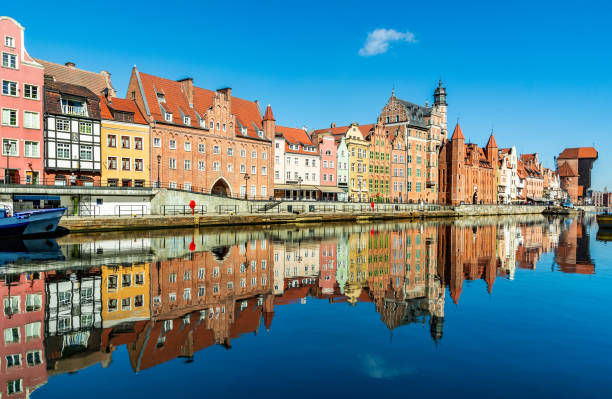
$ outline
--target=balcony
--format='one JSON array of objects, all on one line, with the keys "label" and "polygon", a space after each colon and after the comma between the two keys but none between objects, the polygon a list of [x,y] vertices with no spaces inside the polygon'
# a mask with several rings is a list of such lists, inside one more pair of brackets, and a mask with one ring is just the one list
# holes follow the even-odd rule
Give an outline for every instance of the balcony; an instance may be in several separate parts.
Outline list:
[{"label": "balcony", "polygon": [[87,108],[83,106],[79,106],[62,104],[62,110],[63,114],[79,116],[88,116],[87,112]]}]

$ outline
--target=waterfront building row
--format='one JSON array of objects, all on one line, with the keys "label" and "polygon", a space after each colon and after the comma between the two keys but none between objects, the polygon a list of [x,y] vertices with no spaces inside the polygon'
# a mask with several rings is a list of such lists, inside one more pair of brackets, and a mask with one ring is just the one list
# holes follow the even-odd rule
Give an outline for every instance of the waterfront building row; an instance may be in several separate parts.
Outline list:
[{"label": "waterfront building row", "polygon": [[213,91],[195,86],[192,78],[173,80],[145,73],[133,66],[125,98],[118,98],[107,71],[96,73],[78,69],[73,61],[62,65],[30,57],[25,49],[23,27],[9,17],[0,17],[2,48],[2,153],[6,160],[2,181],[15,184],[96,185],[131,187],[162,186],[174,189],[253,199],[287,199],[368,202],[419,202],[448,204],[559,201],[567,194],[575,202],[581,201],[590,185],[590,171],[597,156],[595,149],[566,149],[559,157],[555,171],[543,167],[535,154],[518,155],[515,148],[498,148],[492,133],[485,148],[467,142],[458,122],[450,139],[447,130],[447,92],[440,79],[434,91],[432,104],[419,105],[396,97],[394,90],[373,124],[357,124],[310,130],[278,125],[269,104],[263,113],[258,103],[233,96],[231,87]]}]

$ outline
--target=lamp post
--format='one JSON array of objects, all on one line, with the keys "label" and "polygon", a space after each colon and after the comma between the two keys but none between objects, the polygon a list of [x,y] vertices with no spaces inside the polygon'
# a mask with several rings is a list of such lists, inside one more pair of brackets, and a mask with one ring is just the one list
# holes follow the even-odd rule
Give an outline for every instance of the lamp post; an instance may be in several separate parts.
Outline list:
[{"label": "lamp post", "polygon": [[161,155],[157,155],[157,188],[160,188],[160,171]]},{"label": "lamp post", "polygon": [[250,178],[249,174],[247,173],[244,174],[245,186],[245,200],[249,199],[248,198],[248,181]]},{"label": "lamp post", "polygon": [[5,151],[6,155],[6,161],[5,180],[5,184],[9,184],[10,177],[9,176],[9,162],[10,152],[12,148],[12,144],[11,142],[7,140],[4,144]]},{"label": "lamp post", "polygon": [[361,179],[358,180],[359,194],[358,193],[359,202],[363,201],[362,200],[362,193],[361,191],[362,183]]}]

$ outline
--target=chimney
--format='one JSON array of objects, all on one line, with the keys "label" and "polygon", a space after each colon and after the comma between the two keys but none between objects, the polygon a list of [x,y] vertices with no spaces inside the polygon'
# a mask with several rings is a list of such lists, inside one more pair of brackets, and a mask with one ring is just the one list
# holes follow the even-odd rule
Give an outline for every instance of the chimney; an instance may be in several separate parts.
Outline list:
[{"label": "chimney", "polygon": [[75,63],[71,61],[67,61],[69,62],[65,62],[65,66],[72,68],[75,68]]},{"label": "chimney", "polygon": [[336,126],[336,123],[334,122],[332,122],[330,127],[333,128],[337,127]]},{"label": "chimney", "polygon": [[108,91],[109,96],[114,97],[117,95],[115,90],[112,85],[111,80],[111,75],[108,71],[103,70],[99,73],[104,77],[105,80],[106,88]]},{"label": "chimney", "polygon": [[186,78],[178,80],[179,84],[180,82],[181,89],[187,98],[190,107],[193,107],[193,78],[189,77]]},{"label": "chimney", "polygon": [[229,101],[231,97],[231,88],[227,87],[219,89],[218,88],[217,92],[222,93],[223,93],[227,96],[227,100]]}]

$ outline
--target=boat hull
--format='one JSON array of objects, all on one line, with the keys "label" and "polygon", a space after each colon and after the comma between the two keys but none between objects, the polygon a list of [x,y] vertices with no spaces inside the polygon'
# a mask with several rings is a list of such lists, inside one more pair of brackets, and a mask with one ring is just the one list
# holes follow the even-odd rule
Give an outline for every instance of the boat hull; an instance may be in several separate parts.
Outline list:
[{"label": "boat hull", "polygon": [[600,229],[612,230],[612,215],[597,215],[597,222]]},{"label": "boat hull", "polygon": [[17,213],[11,217],[0,219],[0,236],[24,236],[52,234],[56,231],[58,224],[66,209],[67,208],[58,208],[56,209],[47,209],[26,211]]}]

